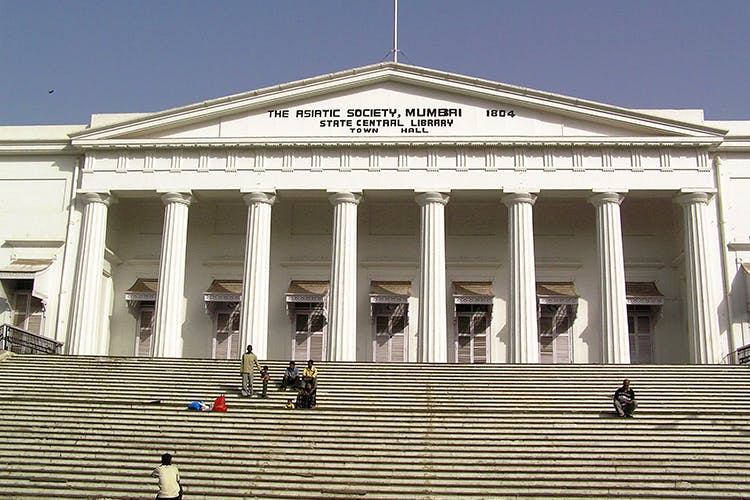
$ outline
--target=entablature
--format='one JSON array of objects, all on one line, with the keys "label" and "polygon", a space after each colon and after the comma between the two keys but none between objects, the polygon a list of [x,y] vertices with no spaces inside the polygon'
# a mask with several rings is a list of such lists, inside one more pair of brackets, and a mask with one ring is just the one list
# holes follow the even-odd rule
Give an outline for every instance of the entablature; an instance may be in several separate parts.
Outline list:
[{"label": "entablature", "polygon": [[723,141],[715,136],[690,137],[674,136],[648,137],[627,136],[543,137],[514,136],[494,137],[488,136],[464,137],[434,136],[421,138],[391,138],[374,140],[370,137],[315,137],[209,138],[169,139],[123,139],[101,140],[74,140],[73,144],[82,151],[121,149],[157,149],[224,148],[281,148],[286,147],[303,148],[314,147],[327,148],[350,147],[453,147],[457,146],[472,147],[487,147],[491,146],[510,147],[597,147],[601,146],[616,147],[718,147]]},{"label": "entablature", "polygon": [[133,147],[90,150],[86,153],[83,169],[83,173],[111,172],[115,173],[188,172],[241,172],[350,171],[354,170],[377,171],[385,170],[406,171],[525,171],[530,170],[551,171],[562,170],[585,171],[689,171],[706,172],[711,170],[712,160],[709,148],[704,144],[677,145],[664,143],[633,144],[615,143],[527,143],[505,144],[484,142],[475,144],[459,143],[388,143],[368,144],[334,143],[325,145],[308,143],[277,145],[258,144],[253,147],[227,144],[221,147],[203,146],[165,148],[145,148]]}]

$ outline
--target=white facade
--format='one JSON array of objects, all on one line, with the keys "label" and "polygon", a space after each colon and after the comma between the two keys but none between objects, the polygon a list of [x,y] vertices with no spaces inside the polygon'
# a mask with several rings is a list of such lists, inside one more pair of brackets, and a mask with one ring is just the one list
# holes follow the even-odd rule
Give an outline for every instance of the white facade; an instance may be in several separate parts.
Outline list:
[{"label": "white facade", "polygon": [[0,127],[0,185],[3,189],[0,235],[1,320],[64,342],[67,353],[234,358],[250,342],[261,358],[451,362],[716,363],[733,359],[727,354],[750,342],[747,264],[750,260],[750,122],[704,120],[700,110],[632,110],[395,63],[384,63],[151,114],[94,115],[88,127]]}]

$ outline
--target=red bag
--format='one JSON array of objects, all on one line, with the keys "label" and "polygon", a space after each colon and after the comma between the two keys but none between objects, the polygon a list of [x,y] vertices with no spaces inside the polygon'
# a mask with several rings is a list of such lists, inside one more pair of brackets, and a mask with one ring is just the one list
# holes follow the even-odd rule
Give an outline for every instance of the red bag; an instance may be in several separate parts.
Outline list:
[{"label": "red bag", "polygon": [[213,406],[213,411],[222,412],[226,412],[227,410],[226,400],[225,395],[224,396],[223,394],[216,398],[216,399]]}]

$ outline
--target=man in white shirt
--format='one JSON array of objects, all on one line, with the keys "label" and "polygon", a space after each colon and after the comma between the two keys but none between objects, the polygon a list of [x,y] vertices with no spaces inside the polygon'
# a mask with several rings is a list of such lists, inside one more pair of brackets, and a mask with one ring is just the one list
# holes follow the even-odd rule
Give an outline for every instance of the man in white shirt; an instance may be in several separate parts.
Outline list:
[{"label": "man in white shirt", "polygon": [[179,472],[176,466],[172,465],[172,454],[166,453],[161,456],[161,465],[154,470],[151,474],[152,477],[157,477],[159,485],[159,492],[156,497],[157,500],[182,500],[182,489],[179,482],[180,481]]}]

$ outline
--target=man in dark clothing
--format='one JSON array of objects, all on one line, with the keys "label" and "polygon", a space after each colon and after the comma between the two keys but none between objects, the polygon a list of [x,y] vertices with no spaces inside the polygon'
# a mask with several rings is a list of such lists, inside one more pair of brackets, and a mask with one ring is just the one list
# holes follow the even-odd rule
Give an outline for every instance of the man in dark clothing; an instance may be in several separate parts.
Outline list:
[{"label": "man in dark clothing", "polygon": [[630,387],[630,383],[629,379],[625,379],[621,387],[616,390],[613,397],[614,406],[619,416],[624,417],[631,417],[637,406],[635,399],[634,391]]}]

